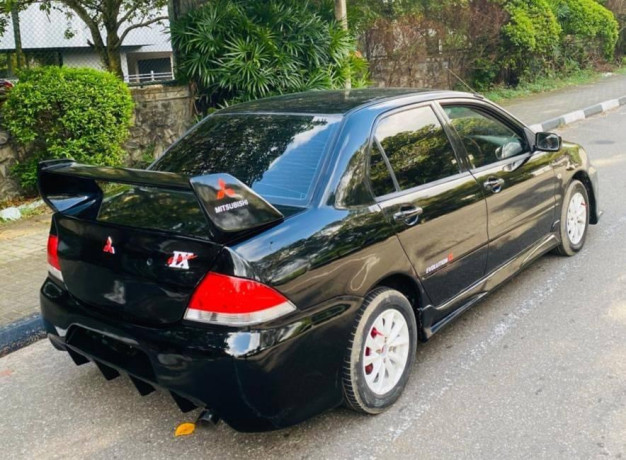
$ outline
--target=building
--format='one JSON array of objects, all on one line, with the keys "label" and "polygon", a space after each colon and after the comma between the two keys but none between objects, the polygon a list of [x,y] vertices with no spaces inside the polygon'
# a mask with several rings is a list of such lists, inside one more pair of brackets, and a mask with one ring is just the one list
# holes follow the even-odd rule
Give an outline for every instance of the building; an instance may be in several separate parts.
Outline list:
[{"label": "building", "polygon": [[[53,10],[48,13],[39,9],[39,4],[34,4],[19,13],[22,47],[29,64],[58,65],[73,67],[88,67],[101,69],[102,65],[95,49],[90,45],[92,38],[88,29],[77,16],[68,17],[61,11]],[[125,80],[132,83],[159,80],[173,80],[172,49],[169,34],[169,22],[164,20],[164,24],[154,24],[150,26],[133,30],[125,38],[121,51],[122,68]],[[6,58],[0,62],[0,69],[10,77],[12,72],[12,65],[11,53],[15,53],[15,44],[13,26],[10,20],[5,32],[0,38],[0,51]],[[167,10],[163,10],[163,15],[167,17]]]}]

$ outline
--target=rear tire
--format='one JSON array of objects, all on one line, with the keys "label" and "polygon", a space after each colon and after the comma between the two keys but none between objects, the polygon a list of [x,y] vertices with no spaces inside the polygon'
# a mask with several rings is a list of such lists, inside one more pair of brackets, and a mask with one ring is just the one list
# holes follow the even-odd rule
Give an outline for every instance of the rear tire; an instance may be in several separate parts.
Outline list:
[{"label": "rear tire", "polygon": [[416,321],[412,306],[405,296],[395,290],[388,288],[377,288],[367,295],[355,321],[346,356],[343,373],[343,387],[346,405],[356,411],[369,414],[378,414],[390,407],[400,396],[408,380],[415,358],[415,352],[417,341]]},{"label": "rear tire", "polygon": [[555,249],[558,254],[565,256],[572,256],[582,249],[584,245],[589,224],[590,210],[588,194],[584,185],[579,180],[573,180],[569,185],[563,199],[561,212],[559,229],[561,242],[559,246]]}]

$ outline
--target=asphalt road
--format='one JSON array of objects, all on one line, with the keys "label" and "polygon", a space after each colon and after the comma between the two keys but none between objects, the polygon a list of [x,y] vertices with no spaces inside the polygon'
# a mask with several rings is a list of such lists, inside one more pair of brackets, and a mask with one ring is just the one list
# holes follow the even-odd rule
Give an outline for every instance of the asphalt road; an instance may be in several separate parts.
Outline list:
[{"label": "asphalt road", "polygon": [[180,413],[166,394],[156,392],[142,399],[125,377],[107,383],[92,364],[76,367],[64,353],[56,352],[45,340],[0,359],[0,455],[4,458],[188,458],[521,458],[626,458],[626,148],[626,107],[614,112],[590,119],[563,130],[564,137],[583,144],[600,170],[604,216],[600,224],[590,229],[585,249],[572,259],[548,255],[464,315],[457,322],[419,348],[416,365],[404,395],[392,409],[376,417],[361,416],[341,408],[289,429],[265,434],[240,434],[223,424],[199,429],[191,437],[173,438],[175,425],[194,417]]}]

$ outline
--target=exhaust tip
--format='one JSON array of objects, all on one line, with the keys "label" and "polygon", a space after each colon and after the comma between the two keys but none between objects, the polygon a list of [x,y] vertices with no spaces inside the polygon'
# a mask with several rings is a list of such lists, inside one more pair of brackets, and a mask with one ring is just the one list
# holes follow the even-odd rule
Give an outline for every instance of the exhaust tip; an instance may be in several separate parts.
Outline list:
[{"label": "exhaust tip", "polygon": [[209,423],[214,426],[218,424],[221,420],[217,413],[211,409],[206,408],[204,409],[203,409],[198,418],[198,422],[202,422]]}]

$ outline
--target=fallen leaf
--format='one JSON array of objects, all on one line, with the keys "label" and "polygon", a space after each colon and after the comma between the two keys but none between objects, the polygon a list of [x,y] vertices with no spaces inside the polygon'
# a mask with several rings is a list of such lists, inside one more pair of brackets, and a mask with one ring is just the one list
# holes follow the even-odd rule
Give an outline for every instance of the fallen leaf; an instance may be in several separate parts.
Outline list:
[{"label": "fallen leaf", "polygon": [[195,424],[193,423],[186,422],[178,425],[175,431],[174,435],[175,437],[191,435],[195,430]]}]

